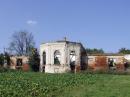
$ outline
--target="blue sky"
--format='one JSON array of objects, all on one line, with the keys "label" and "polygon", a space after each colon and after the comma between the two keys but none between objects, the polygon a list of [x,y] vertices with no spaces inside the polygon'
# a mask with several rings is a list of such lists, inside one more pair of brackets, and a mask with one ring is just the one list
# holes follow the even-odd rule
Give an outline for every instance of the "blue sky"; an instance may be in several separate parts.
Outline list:
[{"label": "blue sky", "polygon": [[57,40],[62,39],[66,36],[68,40],[81,42],[87,48],[102,48],[107,52],[117,52],[119,48],[124,47],[129,48],[130,50],[130,38],[129,40],[130,34],[130,0],[0,0],[0,51],[2,51],[4,47],[8,47],[9,43],[11,40],[11,36],[14,32],[24,30],[28,30],[26,31],[32,32],[35,38],[37,48],[43,42]]}]

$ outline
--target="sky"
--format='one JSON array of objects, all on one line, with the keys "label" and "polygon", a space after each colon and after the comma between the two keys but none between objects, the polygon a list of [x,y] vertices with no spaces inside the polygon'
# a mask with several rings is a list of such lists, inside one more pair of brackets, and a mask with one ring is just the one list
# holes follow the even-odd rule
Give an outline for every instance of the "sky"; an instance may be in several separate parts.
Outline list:
[{"label": "sky", "polygon": [[25,30],[33,33],[35,42],[36,42],[36,47],[40,48],[39,47],[41,43],[51,41],[60,40],[64,38],[65,37],[67,37],[67,40],[73,41],[80,42],[84,45],[85,48],[101,48],[105,50],[107,52],[117,52],[120,48],[124,47],[130,49],[130,0],[0,0],[0,50],[2,53],[3,49],[3,48],[7,48],[12,38],[11,37],[14,32],[17,32]]}]

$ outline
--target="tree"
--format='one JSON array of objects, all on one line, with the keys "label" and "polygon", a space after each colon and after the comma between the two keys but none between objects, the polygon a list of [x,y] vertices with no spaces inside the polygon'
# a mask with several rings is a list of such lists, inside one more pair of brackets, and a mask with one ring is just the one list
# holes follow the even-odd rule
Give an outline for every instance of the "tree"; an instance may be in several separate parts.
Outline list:
[{"label": "tree", "polygon": [[1,53],[0,56],[0,66],[3,67],[4,63],[4,54]]},{"label": "tree", "polygon": [[40,57],[38,52],[37,49],[33,48],[31,51],[31,53],[29,59],[29,64],[32,70],[33,71],[38,72],[39,71],[40,61]]},{"label": "tree", "polygon": [[118,53],[125,54],[130,54],[130,49],[122,48],[120,49],[119,49]]},{"label": "tree", "polygon": [[88,54],[104,54],[104,50],[102,49],[98,49],[94,48],[94,49],[87,48],[86,51]]},{"label": "tree", "polygon": [[15,32],[12,36],[12,40],[10,44],[9,50],[15,54],[18,55],[29,55],[31,50],[34,46],[35,42],[34,44],[34,38],[32,34],[33,33],[30,33],[25,31],[21,31],[19,32]]},{"label": "tree", "polygon": [[0,55],[0,64],[2,68],[6,63],[8,67],[9,65],[10,67],[10,60],[11,62],[9,54],[6,52],[3,54],[2,52]]},{"label": "tree", "polygon": [[10,56],[6,51],[4,55],[4,60],[5,60],[8,66],[10,66],[11,61]]}]

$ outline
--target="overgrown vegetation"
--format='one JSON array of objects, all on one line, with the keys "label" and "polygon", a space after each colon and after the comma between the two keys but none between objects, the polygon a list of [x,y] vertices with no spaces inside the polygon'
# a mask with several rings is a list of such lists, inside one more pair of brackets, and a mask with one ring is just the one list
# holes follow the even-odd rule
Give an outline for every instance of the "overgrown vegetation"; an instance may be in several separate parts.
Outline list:
[{"label": "overgrown vegetation", "polygon": [[16,72],[12,72],[8,73],[0,73],[0,80],[1,78],[0,85],[0,93],[1,97],[45,97],[130,97],[130,90],[129,92],[130,86],[130,77],[127,75],[119,75],[99,74],[86,73],[72,74],[68,74],[70,73],[64,74],[48,74],[36,73],[28,72],[30,73]]},{"label": "overgrown vegetation", "polygon": [[0,67],[3,67],[4,63],[4,54],[1,53],[0,56]]},{"label": "overgrown vegetation", "polygon": [[10,66],[10,61],[11,63],[10,59],[10,55],[6,52],[3,54],[2,52],[0,55],[0,68],[3,68],[4,64],[8,65],[6,67]]},{"label": "overgrown vegetation", "polygon": [[40,57],[38,52],[37,49],[34,48],[34,50],[33,48],[29,57],[29,64],[31,68],[32,71],[38,72],[39,71],[40,61]]}]

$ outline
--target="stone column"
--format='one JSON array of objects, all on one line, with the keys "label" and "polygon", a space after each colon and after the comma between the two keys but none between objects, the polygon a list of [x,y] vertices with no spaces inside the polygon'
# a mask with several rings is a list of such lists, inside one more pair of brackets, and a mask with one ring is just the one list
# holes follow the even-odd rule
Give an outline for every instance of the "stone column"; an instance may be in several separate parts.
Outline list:
[{"label": "stone column", "polygon": [[43,72],[43,57],[41,52],[40,57],[40,64],[39,71],[42,72]]}]

